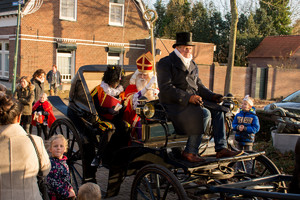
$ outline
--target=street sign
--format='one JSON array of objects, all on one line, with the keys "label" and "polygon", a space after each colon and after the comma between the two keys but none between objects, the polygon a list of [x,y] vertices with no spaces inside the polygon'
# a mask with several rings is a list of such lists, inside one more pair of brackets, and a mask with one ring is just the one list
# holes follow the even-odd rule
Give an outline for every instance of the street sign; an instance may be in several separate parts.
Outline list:
[{"label": "street sign", "polygon": [[20,4],[24,4],[24,0],[20,0],[16,2],[12,2],[12,6],[18,6]]}]

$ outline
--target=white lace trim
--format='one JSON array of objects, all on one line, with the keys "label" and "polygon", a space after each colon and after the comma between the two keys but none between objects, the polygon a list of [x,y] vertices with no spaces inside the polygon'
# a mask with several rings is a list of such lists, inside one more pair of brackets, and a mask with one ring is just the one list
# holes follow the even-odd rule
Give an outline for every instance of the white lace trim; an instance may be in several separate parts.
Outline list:
[{"label": "white lace trim", "polygon": [[120,85],[116,88],[113,88],[108,85],[108,84],[103,81],[102,81],[100,86],[103,88],[104,92],[112,96],[114,96],[114,97],[119,95],[120,93],[124,91],[124,89],[122,85]]}]

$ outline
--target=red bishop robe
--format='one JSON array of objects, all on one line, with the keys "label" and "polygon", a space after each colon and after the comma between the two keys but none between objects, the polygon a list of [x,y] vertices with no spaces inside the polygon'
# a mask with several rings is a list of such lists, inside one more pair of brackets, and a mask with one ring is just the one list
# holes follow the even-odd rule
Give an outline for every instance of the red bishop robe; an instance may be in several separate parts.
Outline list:
[{"label": "red bishop robe", "polygon": [[132,99],[133,101],[133,95],[138,92],[136,85],[134,85],[132,84],[127,87],[125,91],[125,100],[124,104],[126,108],[125,109],[123,117],[124,120],[128,122],[131,126],[133,128],[132,133],[134,133],[136,132],[135,128],[136,130],[139,120],[140,122],[140,117],[138,116],[133,108],[133,104]]},{"label": "red bishop robe", "polygon": [[[45,111],[49,113],[47,121],[49,129],[53,123],[56,119],[53,112],[52,107],[52,106],[48,101],[44,101],[44,103],[41,103],[40,100],[36,102],[32,108],[32,112],[34,112],[41,104],[44,110]],[[36,126],[36,122],[37,121],[33,120],[34,115],[32,113],[32,125]],[[43,116],[42,116],[43,118],[42,117],[43,121],[45,117]]]}]

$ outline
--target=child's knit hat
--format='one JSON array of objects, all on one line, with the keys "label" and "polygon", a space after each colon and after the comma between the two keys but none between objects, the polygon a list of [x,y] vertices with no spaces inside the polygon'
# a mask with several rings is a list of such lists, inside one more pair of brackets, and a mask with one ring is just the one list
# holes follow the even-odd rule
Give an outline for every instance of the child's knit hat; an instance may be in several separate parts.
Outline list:
[{"label": "child's knit hat", "polygon": [[247,101],[248,104],[252,107],[254,104],[253,99],[248,95],[246,95],[243,100],[246,101]]}]

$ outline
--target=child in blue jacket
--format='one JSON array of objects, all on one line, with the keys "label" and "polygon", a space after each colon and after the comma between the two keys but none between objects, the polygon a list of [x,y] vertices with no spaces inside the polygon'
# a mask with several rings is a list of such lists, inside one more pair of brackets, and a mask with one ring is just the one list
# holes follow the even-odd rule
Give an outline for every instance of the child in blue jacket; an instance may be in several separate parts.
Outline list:
[{"label": "child in blue jacket", "polygon": [[241,150],[252,151],[253,149],[253,145],[255,138],[255,134],[259,131],[260,127],[259,120],[256,114],[255,110],[253,98],[252,98],[248,95],[247,94],[243,100],[243,102],[241,108],[241,110],[235,117],[232,124],[233,126],[233,131],[235,131],[235,139],[238,143],[238,148]]}]

